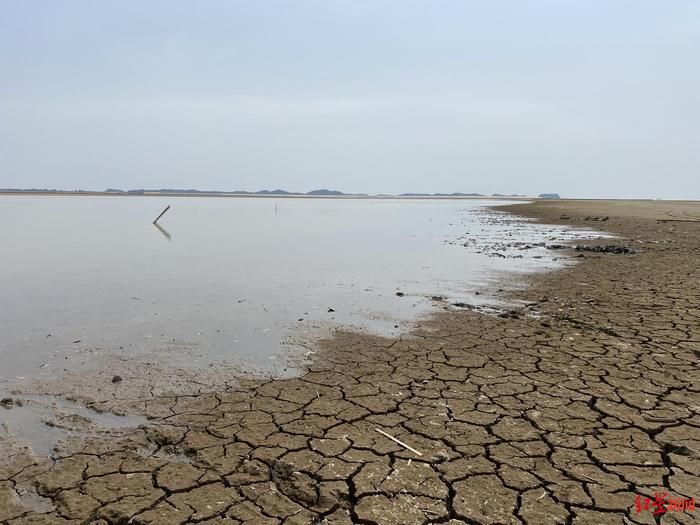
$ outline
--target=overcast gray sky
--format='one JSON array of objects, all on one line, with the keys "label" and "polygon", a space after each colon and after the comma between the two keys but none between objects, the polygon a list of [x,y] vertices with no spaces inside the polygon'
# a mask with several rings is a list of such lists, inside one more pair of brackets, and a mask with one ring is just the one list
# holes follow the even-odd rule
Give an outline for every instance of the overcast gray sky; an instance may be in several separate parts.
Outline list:
[{"label": "overcast gray sky", "polygon": [[684,1],[438,1],[323,0],[309,1],[71,1],[0,0],[0,187],[115,188],[284,189],[300,191],[323,188],[372,193],[425,192],[539,193],[551,191],[574,197],[633,197],[700,198],[700,1]]}]

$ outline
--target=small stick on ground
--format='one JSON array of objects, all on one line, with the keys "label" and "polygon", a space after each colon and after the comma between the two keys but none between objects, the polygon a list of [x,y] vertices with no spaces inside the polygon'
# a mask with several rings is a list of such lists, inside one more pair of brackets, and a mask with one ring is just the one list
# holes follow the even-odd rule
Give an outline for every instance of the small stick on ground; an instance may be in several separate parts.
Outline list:
[{"label": "small stick on ground", "polygon": [[419,456],[422,456],[423,454],[414,448],[401,441],[382,430],[377,428],[375,430],[379,433],[390,439],[403,447]]},{"label": "small stick on ground", "polygon": [[170,209],[170,205],[168,205],[158,216],[153,222],[154,225],[156,225],[159,219]]},{"label": "small stick on ground", "polygon": [[642,416],[646,421],[658,423],[674,423],[678,420],[677,418],[663,417],[647,415]]}]

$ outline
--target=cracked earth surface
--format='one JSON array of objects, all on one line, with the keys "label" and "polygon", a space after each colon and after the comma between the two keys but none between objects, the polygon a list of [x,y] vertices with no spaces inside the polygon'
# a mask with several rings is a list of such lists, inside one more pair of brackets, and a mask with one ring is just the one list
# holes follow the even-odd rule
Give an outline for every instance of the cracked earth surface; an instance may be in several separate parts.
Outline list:
[{"label": "cracked earth surface", "polygon": [[[545,201],[509,207],[512,211],[548,222],[594,227],[585,217],[610,216],[601,227],[621,237],[604,243],[639,248],[639,254],[571,253],[581,263],[533,279],[530,287],[510,295],[528,303],[506,316],[486,315],[462,308],[441,313],[398,340],[348,332],[321,342],[316,360],[300,378],[238,381],[230,387],[193,396],[155,396],[139,406],[152,423],[110,439],[87,439],[79,448],[44,461],[33,458],[20,448],[0,460],[0,521],[3,525],[48,524],[307,524],[566,524],[695,523],[699,512],[668,512],[660,516],[634,510],[635,494],[653,498],[656,492],[687,498],[700,496],[700,393],[697,372],[700,355],[700,222],[700,205],[687,203]],[[420,456],[375,431],[382,430],[421,452]]]}]

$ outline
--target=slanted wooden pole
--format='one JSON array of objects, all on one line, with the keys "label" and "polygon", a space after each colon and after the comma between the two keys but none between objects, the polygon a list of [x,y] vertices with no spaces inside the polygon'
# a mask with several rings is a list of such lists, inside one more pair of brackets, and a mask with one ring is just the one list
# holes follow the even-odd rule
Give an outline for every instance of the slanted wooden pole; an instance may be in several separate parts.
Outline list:
[{"label": "slanted wooden pole", "polygon": [[158,216],[153,222],[154,225],[156,225],[159,219],[170,209],[170,205],[168,205]]}]

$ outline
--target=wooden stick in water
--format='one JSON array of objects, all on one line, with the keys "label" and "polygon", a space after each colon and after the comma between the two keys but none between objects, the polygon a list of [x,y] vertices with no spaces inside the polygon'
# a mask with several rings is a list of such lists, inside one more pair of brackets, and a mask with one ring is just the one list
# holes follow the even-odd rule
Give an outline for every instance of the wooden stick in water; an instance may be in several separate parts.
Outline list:
[{"label": "wooden stick in water", "polygon": [[381,434],[412,452],[418,455],[418,456],[422,456],[423,454],[414,448],[401,441],[382,430],[381,429],[375,428],[376,431]]},{"label": "wooden stick in water", "polygon": [[154,226],[162,216],[170,209],[170,205],[168,205],[158,216],[153,222]]}]

